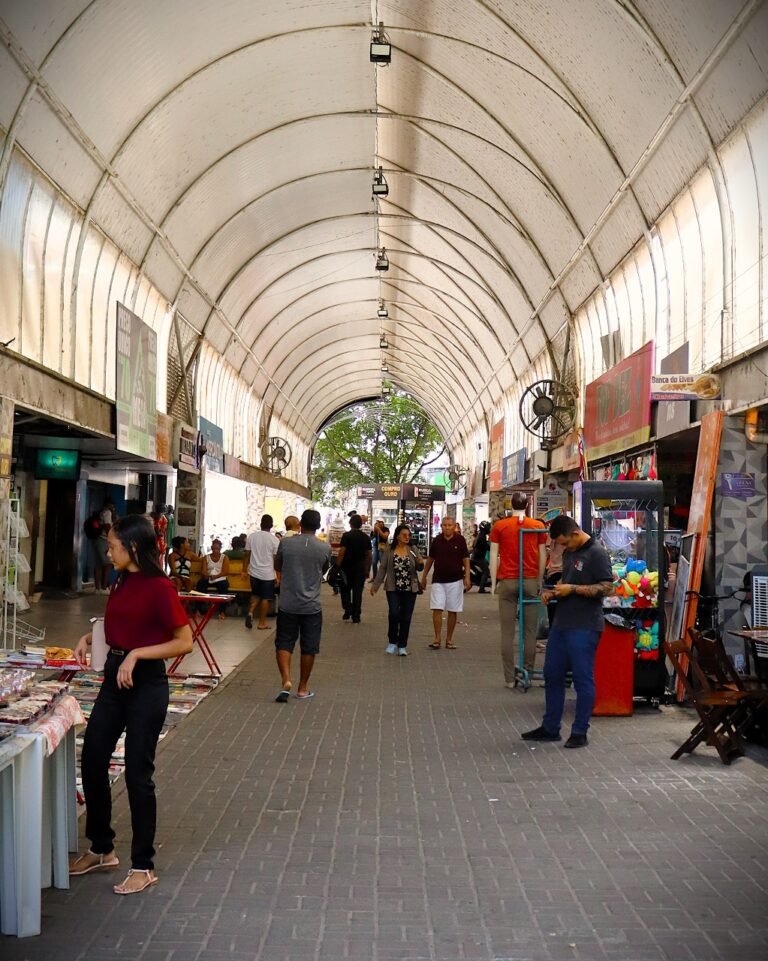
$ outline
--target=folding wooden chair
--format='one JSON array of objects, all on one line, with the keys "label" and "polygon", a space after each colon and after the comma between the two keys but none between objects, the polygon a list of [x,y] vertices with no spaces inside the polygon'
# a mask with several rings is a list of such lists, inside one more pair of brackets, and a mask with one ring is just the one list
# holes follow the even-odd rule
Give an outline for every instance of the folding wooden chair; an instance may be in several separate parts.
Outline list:
[{"label": "folding wooden chair", "polygon": [[746,734],[752,724],[759,724],[764,728],[767,719],[760,717],[761,712],[768,710],[768,688],[758,678],[744,678],[736,671],[720,637],[712,637],[689,627],[689,634],[697,663],[715,689],[729,691],[742,691],[748,696],[744,703],[744,717],[739,726],[738,734]]},{"label": "folding wooden chair", "polygon": [[[734,757],[744,756],[744,749],[740,731],[748,711],[747,704],[750,695],[740,690],[717,690],[700,666],[689,642],[683,639],[674,642],[664,641],[665,649],[690,702],[699,716],[699,720],[692,730],[688,738],[670,758],[678,759],[685,753],[692,753],[701,742],[715,747],[722,762],[728,766]],[[692,674],[689,679],[688,666]]]}]

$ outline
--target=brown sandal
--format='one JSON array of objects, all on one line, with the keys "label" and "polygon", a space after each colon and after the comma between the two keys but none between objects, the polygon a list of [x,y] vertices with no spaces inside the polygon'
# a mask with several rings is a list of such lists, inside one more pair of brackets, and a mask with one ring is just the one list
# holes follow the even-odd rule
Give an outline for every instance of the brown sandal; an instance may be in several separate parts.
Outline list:
[{"label": "brown sandal", "polygon": [[453,650],[457,649],[456,645],[455,644],[446,642],[445,648],[449,650]]},{"label": "brown sandal", "polygon": [[439,643],[429,643],[428,648],[435,650],[437,650],[441,648],[441,644]]},{"label": "brown sandal", "polygon": [[69,876],[80,876],[95,871],[114,868],[119,866],[119,860],[115,854],[114,850],[106,854],[97,854],[88,849],[88,851],[74,858],[69,865]]}]

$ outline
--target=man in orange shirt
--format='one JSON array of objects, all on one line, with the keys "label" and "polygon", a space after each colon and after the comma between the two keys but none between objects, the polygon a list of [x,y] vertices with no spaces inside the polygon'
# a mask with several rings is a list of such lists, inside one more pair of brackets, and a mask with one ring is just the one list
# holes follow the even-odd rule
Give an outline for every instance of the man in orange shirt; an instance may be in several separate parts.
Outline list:
[{"label": "man in orange shirt", "polygon": [[[543,580],[546,561],[546,544],[548,537],[545,525],[541,522],[526,516],[528,497],[524,492],[515,492],[512,496],[513,515],[497,522],[490,533],[491,550],[490,567],[494,593],[498,594],[501,635],[501,654],[506,686],[511,688],[515,686],[515,669],[518,661],[519,641],[518,623],[521,582],[523,597],[527,600],[538,600]],[[533,671],[536,646],[536,627],[539,613],[537,604],[527,603],[523,605],[523,668]],[[540,534],[519,534],[521,529],[539,531]],[[520,569],[520,540],[523,536],[522,551],[522,576]]]}]

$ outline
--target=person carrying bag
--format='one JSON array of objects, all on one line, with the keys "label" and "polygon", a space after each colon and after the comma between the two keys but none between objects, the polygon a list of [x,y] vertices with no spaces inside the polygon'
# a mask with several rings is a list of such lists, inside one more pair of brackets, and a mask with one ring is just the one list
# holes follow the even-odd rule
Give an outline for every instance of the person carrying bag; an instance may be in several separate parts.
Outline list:
[{"label": "person carrying bag", "polygon": [[411,548],[411,532],[409,526],[402,524],[395,529],[391,548],[381,554],[379,567],[370,590],[372,597],[384,583],[389,610],[387,654],[407,655],[407,645],[411,621],[417,595],[422,593],[418,573],[424,566],[424,560]]}]

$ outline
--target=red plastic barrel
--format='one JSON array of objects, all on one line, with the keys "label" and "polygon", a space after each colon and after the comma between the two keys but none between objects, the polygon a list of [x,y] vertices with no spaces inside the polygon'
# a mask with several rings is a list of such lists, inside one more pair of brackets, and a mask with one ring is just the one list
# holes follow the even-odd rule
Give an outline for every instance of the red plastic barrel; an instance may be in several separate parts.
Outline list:
[{"label": "red plastic barrel", "polygon": [[633,704],[635,645],[635,631],[606,623],[600,639],[595,659],[594,672],[596,695],[593,716],[631,716],[633,712]]}]

